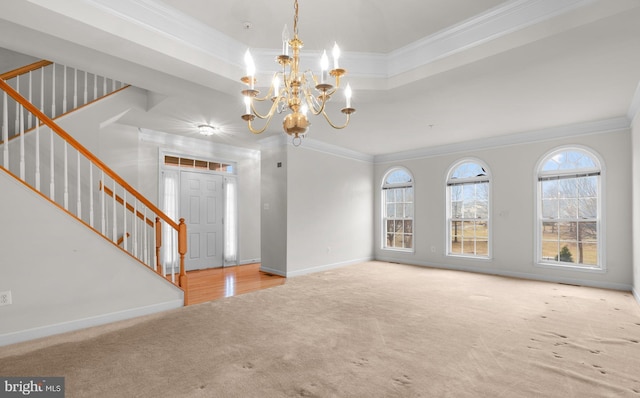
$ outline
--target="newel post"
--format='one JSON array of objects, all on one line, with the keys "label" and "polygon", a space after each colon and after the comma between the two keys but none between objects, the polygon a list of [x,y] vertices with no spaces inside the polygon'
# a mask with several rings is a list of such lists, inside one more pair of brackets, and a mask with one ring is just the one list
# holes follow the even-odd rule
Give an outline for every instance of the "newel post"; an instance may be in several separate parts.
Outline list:
[{"label": "newel post", "polygon": [[159,275],[163,274],[161,265],[160,256],[160,252],[162,244],[162,230],[160,221],[160,217],[156,217],[155,224],[155,234],[156,240],[155,238],[156,261],[156,271]]},{"label": "newel post", "polygon": [[178,240],[178,249],[180,257],[180,273],[179,282],[180,286],[184,291],[185,305],[188,305],[188,282],[186,273],[185,269],[184,258],[187,251],[187,226],[185,222],[184,218],[181,218],[179,223]]}]

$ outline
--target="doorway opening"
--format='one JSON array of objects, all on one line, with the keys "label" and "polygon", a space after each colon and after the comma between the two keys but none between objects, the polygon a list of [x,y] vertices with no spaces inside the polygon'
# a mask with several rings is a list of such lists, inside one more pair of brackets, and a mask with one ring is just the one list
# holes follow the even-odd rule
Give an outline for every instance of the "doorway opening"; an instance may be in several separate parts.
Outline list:
[{"label": "doorway opening", "polygon": [[[162,210],[175,221],[184,218],[187,225],[187,254],[185,258],[185,267],[187,271],[238,265],[238,237],[237,184],[236,167],[234,163],[200,159],[181,155],[161,153],[161,165],[159,187],[159,194]],[[177,243],[172,235],[163,233],[167,238],[163,243],[165,257],[171,256]],[[162,258],[171,267],[177,266],[177,258]]]}]

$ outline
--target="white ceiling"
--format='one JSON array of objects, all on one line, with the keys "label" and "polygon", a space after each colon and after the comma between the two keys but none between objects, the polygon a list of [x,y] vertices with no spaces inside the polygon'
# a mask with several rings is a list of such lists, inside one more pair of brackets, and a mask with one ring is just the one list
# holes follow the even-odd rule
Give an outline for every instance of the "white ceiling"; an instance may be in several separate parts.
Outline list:
[{"label": "white ceiling", "polygon": [[[300,0],[298,33],[305,44],[303,64],[314,69],[320,53],[337,41],[343,50],[341,65],[349,70],[348,80],[354,88],[353,106],[358,108],[346,130],[333,130],[322,120],[313,118],[309,138],[370,155],[380,155],[472,141],[491,140],[508,135],[531,132],[575,124],[628,117],[640,76],[640,0],[417,0]],[[131,110],[119,122],[178,135],[197,137],[196,124],[210,123],[220,127],[223,133],[205,139],[238,146],[258,148],[260,139],[282,133],[279,120],[275,120],[268,131],[257,137],[247,131],[239,115],[243,112],[240,78],[243,74],[243,52],[249,47],[254,52],[261,82],[277,67],[273,59],[279,51],[283,25],[293,26],[293,0],[80,0],[26,0],[0,3],[0,47],[51,60],[123,80],[152,92],[149,110]],[[342,114],[332,108],[339,124]]]}]

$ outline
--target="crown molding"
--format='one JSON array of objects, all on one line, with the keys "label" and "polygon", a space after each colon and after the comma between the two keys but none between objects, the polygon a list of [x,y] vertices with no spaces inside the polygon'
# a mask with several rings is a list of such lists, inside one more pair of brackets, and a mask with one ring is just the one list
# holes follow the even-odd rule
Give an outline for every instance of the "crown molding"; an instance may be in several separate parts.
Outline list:
[{"label": "crown molding", "polygon": [[615,118],[544,129],[524,132],[457,143],[437,146],[389,154],[373,156],[375,164],[419,159],[462,152],[467,152],[528,143],[553,140],[572,137],[620,131],[630,128],[630,120],[626,117]]},{"label": "crown molding", "polygon": [[[307,137],[303,137],[300,148],[312,150],[344,158],[366,162],[373,163],[374,156],[355,151],[335,145],[323,142]],[[263,139],[259,141],[260,149],[279,148],[293,146],[292,141],[284,134],[277,134]]]},{"label": "crown molding", "polygon": [[287,137],[283,134],[275,134],[259,140],[258,143],[261,149],[265,149],[283,147],[287,145],[288,143]]},{"label": "crown molding", "polygon": [[181,136],[149,129],[139,128],[139,141],[152,143],[162,147],[169,147],[199,153],[205,153],[209,155],[222,156],[227,156],[247,158],[260,158],[260,151],[253,149],[243,148],[196,138]]},{"label": "crown molding", "polygon": [[242,67],[243,54],[247,46],[194,18],[157,0],[81,0],[112,15],[159,35],[179,41],[190,47],[203,52],[238,68]]},{"label": "crown molding", "polygon": [[364,162],[373,163],[374,159],[374,156],[355,151],[331,144],[315,140],[311,138],[304,138],[300,147],[328,154],[353,160],[356,160]]},{"label": "crown molding", "polygon": [[556,17],[567,12],[594,2],[596,0],[512,0],[469,19],[463,22],[424,38],[391,52],[388,56],[388,77],[396,76],[418,67],[464,51],[549,19]]},{"label": "crown molding", "polygon": [[[353,71],[352,76],[358,78],[387,79],[507,35],[514,32],[595,2],[597,0],[511,0],[461,23],[386,54],[349,52],[343,54],[343,63],[352,67]],[[179,41],[195,49],[215,57],[236,69],[242,67],[243,55],[247,45],[231,38],[217,30],[157,0],[81,0],[83,2],[153,33]],[[272,65],[274,57],[278,55],[279,49],[252,49],[258,70],[263,70],[262,65]],[[319,51],[309,51],[302,55],[301,61],[315,62],[320,55]],[[123,34],[113,30],[113,34]]]}]

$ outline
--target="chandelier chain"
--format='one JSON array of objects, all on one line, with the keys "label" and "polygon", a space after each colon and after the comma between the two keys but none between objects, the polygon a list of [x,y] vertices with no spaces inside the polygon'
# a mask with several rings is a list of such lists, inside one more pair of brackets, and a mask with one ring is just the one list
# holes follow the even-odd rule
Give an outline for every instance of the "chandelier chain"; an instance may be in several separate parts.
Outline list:
[{"label": "chandelier chain", "polygon": [[294,17],[294,37],[297,38],[298,36],[298,1],[296,0],[294,2],[294,8],[295,12]]}]

